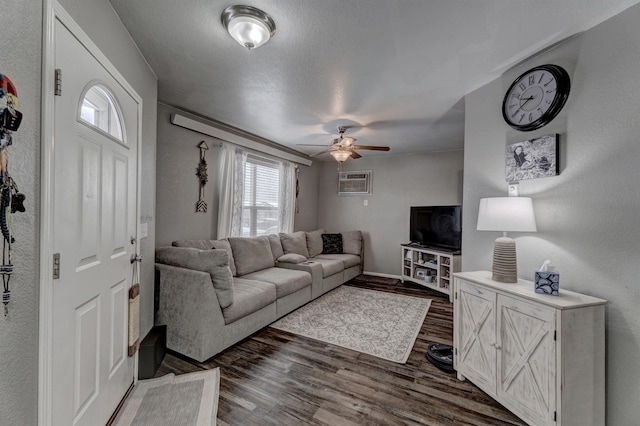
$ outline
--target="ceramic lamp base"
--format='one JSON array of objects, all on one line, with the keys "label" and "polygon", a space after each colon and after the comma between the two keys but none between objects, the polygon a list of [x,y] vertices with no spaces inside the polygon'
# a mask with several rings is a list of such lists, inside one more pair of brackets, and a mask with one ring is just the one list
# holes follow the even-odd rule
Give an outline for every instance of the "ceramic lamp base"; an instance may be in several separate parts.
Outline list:
[{"label": "ceramic lamp base", "polygon": [[495,240],[494,247],[493,262],[492,271],[493,273],[492,280],[505,283],[517,283],[517,262],[515,241],[511,238],[507,237],[500,237]]}]

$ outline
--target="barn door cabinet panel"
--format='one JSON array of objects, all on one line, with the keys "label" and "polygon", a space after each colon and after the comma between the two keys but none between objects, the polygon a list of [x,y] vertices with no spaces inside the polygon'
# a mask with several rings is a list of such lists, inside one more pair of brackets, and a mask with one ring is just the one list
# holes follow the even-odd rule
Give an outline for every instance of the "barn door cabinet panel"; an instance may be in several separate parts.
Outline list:
[{"label": "barn door cabinet panel", "polygon": [[557,297],[534,293],[533,282],[523,280],[510,284],[491,281],[491,271],[454,273],[454,366],[460,380],[468,379],[530,425],[604,425],[605,407],[605,300],[565,290]]}]

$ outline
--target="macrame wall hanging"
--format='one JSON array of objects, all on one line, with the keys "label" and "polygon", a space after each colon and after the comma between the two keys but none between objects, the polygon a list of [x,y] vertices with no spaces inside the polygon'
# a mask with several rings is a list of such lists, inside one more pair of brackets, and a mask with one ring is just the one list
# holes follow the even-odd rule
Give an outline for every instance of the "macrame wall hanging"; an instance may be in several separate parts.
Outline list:
[{"label": "macrame wall hanging", "polygon": [[4,305],[4,315],[8,316],[8,305],[10,301],[10,280],[14,272],[11,255],[12,249],[15,239],[12,235],[11,220],[11,214],[25,211],[24,203],[26,196],[19,192],[17,185],[10,174],[8,166],[9,162],[8,147],[13,144],[13,132],[18,131],[23,115],[17,110],[18,104],[18,97],[16,87],[6,75],[0,74],[0,228],[3,239],[2,265],[0,265],[0,273],[3,283],[2,301]]},{"label": "macrame wall hanging", "polygon": [[196,205],[196,213],[200,212],[207,213],[207,205],[205,201],[204,188],[208,180],[207,167],[205,156],[206,150],[209,149],[204,140],[198,146],[200,153],[200,161],[198,166],[196,169],[196,175],[199,181],[199,199]]}]

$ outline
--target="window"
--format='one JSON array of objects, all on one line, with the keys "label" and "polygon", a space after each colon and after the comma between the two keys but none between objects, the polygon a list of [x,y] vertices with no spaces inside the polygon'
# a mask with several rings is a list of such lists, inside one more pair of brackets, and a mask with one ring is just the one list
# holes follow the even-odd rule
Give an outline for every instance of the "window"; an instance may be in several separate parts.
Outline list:
[{"label": "window", "polygon": [[80,109],[80,121],[104,133],[121,142],[124,142],[121,118],[115,99],[109,90],[105,86],[99,85],[93,85],[85,92]]},{"label": "window", "polygon": [[[221,215],[230,218],[230,232],[226,233],[223,226],[219,230],[219,234],[244,237],[266,235],[282,232],[291,232],[293,228],[293,211],[295,204],[295,176],[293,164],[275,159],[269,159],[234,148],[232,154],[235,158],[233,192],[231,199],[222,196],[221,204],[232,205],[232,211],[227,211],[223,205]],[[228,223],[226,219],[219,219],[223,223]]]},{"label": "window", "polygon": [[244,168],[244,190],[242,224],[242,236],[268,235],[279,232],[279,221],[280,177],[279,164],[248,155]]}]

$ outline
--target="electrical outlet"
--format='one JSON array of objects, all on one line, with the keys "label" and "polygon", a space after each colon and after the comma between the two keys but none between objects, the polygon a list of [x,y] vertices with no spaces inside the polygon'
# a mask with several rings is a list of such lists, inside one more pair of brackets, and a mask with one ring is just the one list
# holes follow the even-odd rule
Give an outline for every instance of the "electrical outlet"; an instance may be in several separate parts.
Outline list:
[{"label": "electrical outlet", "polygon": [[365,207],[368,206],[368,201],[366,198],[364,201],[364,205]]}]

